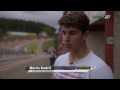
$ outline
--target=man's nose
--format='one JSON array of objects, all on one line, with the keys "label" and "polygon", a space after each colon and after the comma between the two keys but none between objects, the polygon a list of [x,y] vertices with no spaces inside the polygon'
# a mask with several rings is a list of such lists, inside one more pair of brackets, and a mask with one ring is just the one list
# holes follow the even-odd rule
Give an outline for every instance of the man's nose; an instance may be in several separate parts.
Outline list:
[{"label": "man's nose", "polygon": [[66,34],[64,40],[66,41],[70,40],[70,38],[69,34]]}]

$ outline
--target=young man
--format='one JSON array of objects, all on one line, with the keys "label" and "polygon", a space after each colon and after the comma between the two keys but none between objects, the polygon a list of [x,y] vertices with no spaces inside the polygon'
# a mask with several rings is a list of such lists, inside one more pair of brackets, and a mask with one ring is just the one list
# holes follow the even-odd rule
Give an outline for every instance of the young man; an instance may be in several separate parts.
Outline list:
[{"label": "young man", "polygon": [[89,20],[85,13],[78,11],[74,11],[62,17],[59,21],[59,25],[61,26],[61,30],[62,34],[63,44],[68,52],[65,54],[59,56],[56,60],[54,66],[86,66],[95,66],[95,67],[92,71],[92,69],[87,72],[56,72],[54,73],[54,77],[57,79],[114,79],[114,77],[111,68],[100,58],[96,55],[89,49],[88,48],[86,44],[86,41],[88,37],[89,33]]}]

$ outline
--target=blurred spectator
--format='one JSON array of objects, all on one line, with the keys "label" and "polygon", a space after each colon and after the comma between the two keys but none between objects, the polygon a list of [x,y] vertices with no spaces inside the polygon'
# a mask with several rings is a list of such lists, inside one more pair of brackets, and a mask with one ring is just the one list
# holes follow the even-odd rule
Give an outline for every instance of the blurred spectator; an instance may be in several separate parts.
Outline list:
[{"label": "blurred spectator", "polygon": [[50,57],[50,65],[53,66],[56,58],[55,59],[55,55],[54,52],[51,52]]}]

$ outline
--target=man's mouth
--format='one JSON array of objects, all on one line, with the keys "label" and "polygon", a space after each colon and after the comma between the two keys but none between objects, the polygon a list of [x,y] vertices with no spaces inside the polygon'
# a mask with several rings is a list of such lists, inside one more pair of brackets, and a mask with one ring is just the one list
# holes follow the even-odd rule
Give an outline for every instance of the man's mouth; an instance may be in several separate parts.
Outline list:
[{"label": "man's mouth", "polygon": [[69,44],[64,44],[66,48],[70,48],[71,45]]}]

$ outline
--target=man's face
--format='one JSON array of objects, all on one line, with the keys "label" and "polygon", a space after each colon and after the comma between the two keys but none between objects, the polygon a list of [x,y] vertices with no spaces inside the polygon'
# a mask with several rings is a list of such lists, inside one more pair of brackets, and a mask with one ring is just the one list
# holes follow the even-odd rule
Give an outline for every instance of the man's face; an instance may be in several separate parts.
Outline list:
[{"label": "man's face", "polygon": [[61,28],[62,34],[63,44],[66,50],[70,52],[77,51],[80,49],[83,44],[84,43],[85,43],[86,38],[87,40],[88,33],[84,33],[82,36],[82,31],[77,28],[72,27],[68,27],[62,26]]}]

